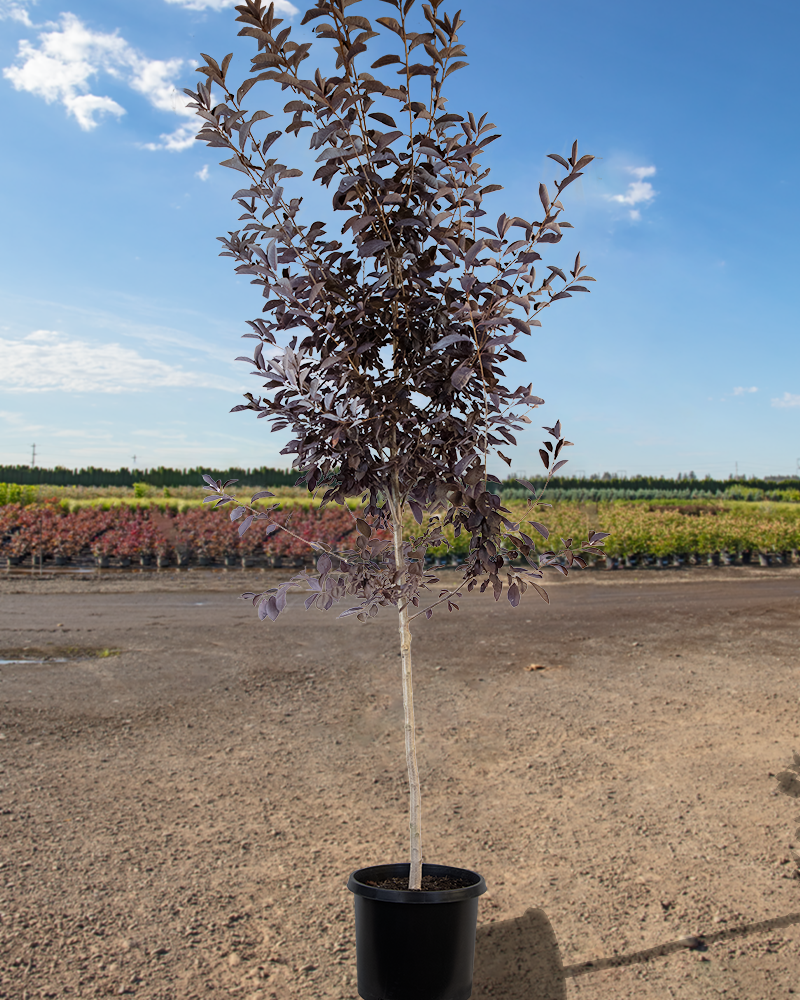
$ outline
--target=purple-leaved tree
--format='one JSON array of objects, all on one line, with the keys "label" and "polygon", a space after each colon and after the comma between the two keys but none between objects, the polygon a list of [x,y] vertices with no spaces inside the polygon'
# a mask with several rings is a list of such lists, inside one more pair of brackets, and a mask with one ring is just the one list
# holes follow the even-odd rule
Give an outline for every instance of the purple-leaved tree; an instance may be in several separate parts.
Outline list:
[{"label": "purple-leaved tree", "polygon": [[[285,608],[289,586],[310,586],[306,607],[325,610],[346,598],[350,606],[340,614],[366,621],[387,605],[398,609],[406,753],[410,790],[410,889],[420,889],[422,860],[419,780],[416,761],[410,623],[478,586],[517,606],[529,585],[548,601],[540,582],[547,566],[562,574],[586,564],[579,553],[600,551],[604,532],[539,553],[533,538],[548,538],[548,529],[536,519],[516,523],[489,484],[501,481],[487,472],[487,456],[509,446],[543,400],[527,385],[508,388],[501,365],[511,359],[526,360],[515,343],[541,325],[540,314],[553,303],[589,289],[579,253],[569,271],[550,263],[536,271],[544,245],[558,244],[567,228],[561,196],[593,158],[572,146],[570,158],[549,154],[564,173],[551,189],[541,183],[538,221],[503,214],[493,223],[483,206],[486,196],[501,186],[489,184],[479,156],[498,136],[488,118],[448,112],[442,84],[467,62],[457,34],[464,21],[441,11],[442,0],[422,4],[423,30],[412,30],[407,20],[416,0],[383,0],[394,14],[372,20],[351,11],[360,0],[317,0],[300,22],[317,21],[316,36],[331,40],[336,56],[335,75],[304,78],[300,71],[312,45],[294,43],[272,6],[249,0],[236,8],[242,34],[256,40],[251,76],[235,90],[227,75],[231,54],[218,63],[204,54],[206,81],[187,93],[204,124],[198,138],[229,153],[223,164],[244,174],[244,185],[233,196],[243,211],[243,228],[221,239],[224,254],[264,292],[263,316],[249,323],[254,349],[250,363],[264,390],[233,411],[249,410],[292,436],[281,454],[291,455],[301,483],[328,504],[362,496],[356,548],[342,553],[317,543],[316,569],[260,594],[248,594],[262,619],[276,619]],[[292,196],[284,184],[302,174],[269,155],[281,132],[298,134],[306,127],[319,166],[313,178],[332,191],[332,210],[344,213],[340,239],[328,234],[324,223],[300,221],[301,198]],[[459,588],[447,591],[425,567],[426,549],[443,544],[447,528],[470,537]],[[243,502],[208,475],[209,503],[234,505],[241,533],[258,526],[277,531],[268,509],[253,506],[266,490]],[[568,444],[557,421],[539,451],[548,479],[565,464],[561,451]],[[252,88],[261,81],[272,84],[272,112],[244,110]],[[379,25],[394,50],[369,63],[366,54]],[[277,88],[287,92],[282,126],[263,134],[262,123],[279,113]],[[410,510],[419,528],[404,534],[404,511]],[[543,502],[530,483],[532,513]],[[392,73],[387,84],[366,69]],[[435,598],[420,608],[422,590]]]}]

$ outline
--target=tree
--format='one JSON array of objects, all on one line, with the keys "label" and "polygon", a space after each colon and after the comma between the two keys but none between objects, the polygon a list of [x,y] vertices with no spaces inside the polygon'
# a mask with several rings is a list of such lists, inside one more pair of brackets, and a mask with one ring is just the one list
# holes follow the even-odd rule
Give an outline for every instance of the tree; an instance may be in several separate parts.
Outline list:
[{"label": "tree", "polygon": [[[368,43],[379,35],[368,18],[351,12],[358,0],[317,0],[300,22],[318,21],[316,35],[334,42],[336,76],[300,77],[311,43],[295,43],[270,4],[250,0],[236,8],[242,35],[256,39],[251,75],[234,91],[227,76],[232,53],[219,63],[204,53],[206,81],[187,93],[204,125],[197,138],[233,154],[221,163],[246,175],[247,183],[232,196],[243,209],[243,228],[222,238],[223,253],[264,292],[264,317],[249,322],[255,350],[246,360],[266,390],[239,407],[294,435],[284,449],[304,484],[327,504],[363,496],[356,550],[321,553],[315,570],[261,594],[249,594],[261,618],[275,619],[285,607],[288,586],[305,581],[313,590],[305,606],[326,610],[347,596],[355,605],[342,613],[365,621],[387,605],[398,610],[410,795],[410,888],[419,888],[421,869],[420,794],[415,752],[410,621],[460,597],[478,585],[517,605],[529,584],[547,601],[540,581],[547,565],[562,573],[586,563],[575,550],[596,551],[605,534],[591,531],[585,543],[537,553],[532,533],[548,538],[547,528],[537,521],[514,523],[487,484],[501,482],[486,472],[488,454],[510,445],[542,401],[529,385],[508,389],[501,366],[511,358],[526,361],[514,343],[542,324],[538,316],[553,303],[589,289],[579,253],[569,273],[550,263],[537,278],[538,247],[559,243],[568,227],[560,197],[594,157],[549,154],[564,171],[552,194],[540,184],[541,220],[532,222],[502,214],[492,226],[482,205],[501,186],[489,183],[478,158],[498,135],[487,118],[448,112],[442,84],[467,63],[457,34],[464,21],[441,11],[442,0],[422,5],[425,31],[412,31],[407,20],[416,0],[383,0],[397,15],[376,18],[398,50],[372,61],[370,69],[390,68],[401,79],[386,84],[362,67]],[[324,222],[300,222],[301,197],[290,197],[283,185],[303,173],[268,155],[282,131],[277,128],[258,140],[253,129],[274,113],[245,110],[242,103],[256,84],[267,81],[288,93],[286,134],[312,128],[309,147],[318,153],[314,179],[332,191],[332,210],[345,213],[341,240],[328,235]],[[471,537],[460,589],[440,590],[433,607],[410,613],[438,580],[424,569],[425,550],[443,542],[447,525]],[[266,491],[242,504],[222,482],[209,478],[209,502],[238,505],[231,513],[242,533],[271,514],[252,506]],[[559,455],[568,444],[557,421],[539,453],[549,478],[566,463]],[[404,511],[411,510],[419,529],[404,534]],[[542,503],[533,486],[523,483],[531,492],[530,505]],[[212,101],[213,84],[222,90],[222,102]]]}]

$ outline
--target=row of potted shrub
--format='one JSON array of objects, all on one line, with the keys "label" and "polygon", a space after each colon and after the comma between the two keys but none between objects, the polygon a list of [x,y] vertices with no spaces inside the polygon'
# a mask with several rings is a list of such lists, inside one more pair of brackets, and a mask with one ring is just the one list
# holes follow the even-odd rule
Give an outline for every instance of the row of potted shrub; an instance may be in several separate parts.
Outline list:
[{"label": "row of potted shrub", "polygon": [[680,507],[631,502],[608,502],[590,508],[576,503],[556,503],[542,517],[555,537],[585,538],[587,530],[599,527],[610,533],[604,545],[607,556],[621,560],[648,557],[661,560],[678,558],[686,562],[708,557],[724,562],[728,559],[746,559],[749,552],[755,562],[762,553],[764,557],[783,556],[800,549],[800,506],[791,504],[699,503]]},{"label": "row of potted shrub", "polygon": [[84,508],[73,512],[65,511],[57,503],[38,506],[9,505],[0,510],[0,557],[12,567],[29,557],[35,561],[46,559],[56,566],[92,559],[100,566],[140,564],[144,565],[197,564],[247,565],[259,561],[275,564],[307,560],[314,552],[304,540],[315,540],[334,547],[349,547],[355,532],[354,518],[345,510],[296,507],[274,515],[274,520],[289,527],[293,535],[281,530],[265,538],[263,532],[250,531],[242,538],[226,512],[197,508],[178,512],[122,507],[110,509]]},{"label": "row of potted shrub", "polygon": [[[98,506],[69,510],[56,502],[39,505],[10,504],[0,509],[0,558],[11,567],[31,558],[61,565],[92,559],[98,565],[207,565],[296,564],[314,557],[307,540],[319,541],[334,548],[349,548],[354,538],[354,515],[340,507],[319,508],[306,504],[293,504],[276,513],[273,520],[290,528],[293,535],[280,530],[265,538],[263,532],[251,531],[242,538],[226,512],[196,506],[185,509],[121,506],[108,509]],[[796,562],[800,541],[800,512],[792,509],[713,508],[693,512],[652,509],[640,504],[610,503],[597,512],[596,520],[612,533],[606,543],[607,559],[600,563],[610,568],[654,565],[756,563],[766,564]],[[546,517],[553,530],[549,543],[541,539],[540,550],[560,537],[584,537],[588,528],[596,527],[585,508],[576,504],[555,504]],[[463,558],[467,550],[464,536],[429,552],[433,560],[446,562]],[[525,516],[524,508],[512,511],[515,518]]]}]

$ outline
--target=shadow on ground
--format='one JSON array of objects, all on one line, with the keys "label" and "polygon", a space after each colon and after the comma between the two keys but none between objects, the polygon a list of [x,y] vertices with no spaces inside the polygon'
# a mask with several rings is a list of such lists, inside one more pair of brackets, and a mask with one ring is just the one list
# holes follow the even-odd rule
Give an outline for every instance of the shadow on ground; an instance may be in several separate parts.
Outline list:
[{"label": "shadow on ground", "polygon": [[622,967],[648,961],[684,949],[703,951],[716,942],[784,927],[800,923],[800,912],[750,924],[733,927],[707,935],[692,936],[637,952],[598,959],[578,965],[564,967],[553,928],[543,910],[530,908],[521,917],[480,926],[477,931],[472,998],[501,997],[505,1000],[566,1000],[566,979],[614,967]]}]

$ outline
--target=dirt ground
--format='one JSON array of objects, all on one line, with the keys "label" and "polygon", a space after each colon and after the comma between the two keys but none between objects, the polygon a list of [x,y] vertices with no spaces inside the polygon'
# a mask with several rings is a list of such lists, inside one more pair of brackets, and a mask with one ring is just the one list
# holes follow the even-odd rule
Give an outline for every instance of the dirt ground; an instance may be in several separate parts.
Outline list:
[{"label": "dirt ground", "polygon": [[[66,661],[0,665],[0,993],[3,1000],[131,994],[140,1000],[312,1000],[356,997],[352,900],[346,877],[359,866],[406,859],[407,805],[396,623],[389,612],[366,625],[303,609],[299,592],[280,621],[260,623],[238,593],[263,586],[270,574],[191,572],[0,577],[0,660],[42,654]],[[480,901],[473,997],[512,1000],[774,1000],[800,994],[800,883],[789,855],[798,821],[798,802],[779,794],[774,777],[800,748],[799,569],[706,568],[684,571],[586,572],[552,585],[550,607],[529,592],[517,610],[483,595],[463,599],[460,613],[439,612],[414,633],[415,687],[425,860],[477,870],[490,888]]]}]

